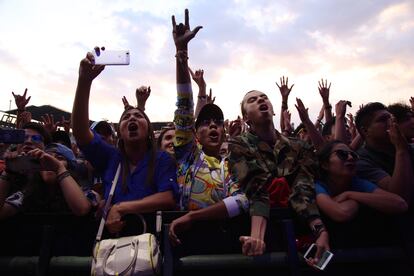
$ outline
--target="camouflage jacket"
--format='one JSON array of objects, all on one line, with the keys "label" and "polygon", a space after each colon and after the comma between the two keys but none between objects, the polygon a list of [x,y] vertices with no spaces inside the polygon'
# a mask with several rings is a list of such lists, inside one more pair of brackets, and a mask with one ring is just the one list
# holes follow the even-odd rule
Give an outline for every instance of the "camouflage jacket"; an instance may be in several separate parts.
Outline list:
[{"label": "camouflage jacket", "polygon": [[288,138],[277,132],[278,137],[273,149],[265,142],[251,132],[247,132],[229,141],[230,159],[229,158],[231,171],[236,177],[250,202],[250,215],[252,215],[268,217],[270,208],[269,201],[269,195],[267,188],[274,178],[285,177],[292,191],[289,197],[289,204],[298,215],[305,220],[309,221],[320,216],[315,200],[314,175],[317,164],[313,151],[309,145],[299,140],[292,138]]}]

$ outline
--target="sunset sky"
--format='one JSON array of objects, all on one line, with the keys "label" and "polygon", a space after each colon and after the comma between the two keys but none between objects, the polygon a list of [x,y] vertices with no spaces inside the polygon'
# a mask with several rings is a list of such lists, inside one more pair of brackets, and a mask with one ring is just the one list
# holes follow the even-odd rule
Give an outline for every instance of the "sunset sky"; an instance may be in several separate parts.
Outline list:
[{"label": "sunset sky", "polygon": [[[44,1],[0,0],[0,80],[1,98],[0,110],[8,110],[12,92],[22,93],[26,87],[32,98],[29,104],[38,105],[49,104],[71,112],[77,80],[79,61],[96,45],[113,50],[129,49],[131,53],[131,64],[127,66],[108,66],[93,83],[90,104],[90,118],[96,120],[104,118],[117,122],[123,108],[121,97],[126,96],[131,103],[135,102],[135,89],[142,85],[151,85],[152,92],[147,104],[147,113],[152,121],[171,121],[175,106],[175,51],[171,33],[171,15],[175,14],[178,22],[183,22],[184,8],[189,8],[191,28],[201,24],[203,28],[189,46],[189,64],[194,69],[203,68],[208,88],[212,88],[218,105],[222,107],[226,118],[235,119],[240,112],[239,104],[246,91],[256,89],[267,93],[273,102],[276,112],[275,121],[279,120],[280,94],[275,84],[282,75],[289,76],[290,82],[295,84],[288,104],[295,123],[299,120],[294,106],[295,98],[300,97],[308,108],[313,119],[319,111],[322,102],[317,89],[317,81],[323,77],[332,82],[331,91],[331,102],[333,106],[338,100],[346,99],[354,103],[351,111],[355,112],[360,104],[372,101],[380,101],[386,104],[397,102],[408,102],[409,97],[414,95],[414,1],[363,0],[359,1],[337,0],[223,1],[216,0],[196,1],[133,1],[129,0],[93,1]],[[198,88],[193,84],[195,94]]]}]

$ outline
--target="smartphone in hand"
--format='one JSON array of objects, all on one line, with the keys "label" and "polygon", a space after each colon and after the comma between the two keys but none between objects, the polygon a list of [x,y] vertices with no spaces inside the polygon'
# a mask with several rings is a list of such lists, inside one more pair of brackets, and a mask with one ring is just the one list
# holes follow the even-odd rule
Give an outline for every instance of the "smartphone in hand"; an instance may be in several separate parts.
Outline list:
[{"label": "smartphone in hand", "polygon": [[[332,258],[334,254],[329,251],[323,251],[319,259],[318,263],[314,264],[314,268],[315,267],[320,270],[324,270]],[[314,259],[317,251],[317,247],[315,243],[313,243],[308,249],[304,255],[304,258],[309,261],[310,259]]]},{"label": "smartphone in hand", "polygon": [[6,159],[6,171],[12,172],[13,173],[17,173],[25,175],[29,173],[31,173],[43,170],[39,161],[39,160],[31,156],[19,156],[14,158]]},{"label": "smartphone in hand", "polygon": [[116,50],[118,51],[110,50],[105,50],[105,48],[104,47],[100,48],[99,47],[95,47],[95,48],[92,52],[93,55],[95,60],[95,64],[98,65],[129,65],[130,63],[130,54],[129,50]]}]

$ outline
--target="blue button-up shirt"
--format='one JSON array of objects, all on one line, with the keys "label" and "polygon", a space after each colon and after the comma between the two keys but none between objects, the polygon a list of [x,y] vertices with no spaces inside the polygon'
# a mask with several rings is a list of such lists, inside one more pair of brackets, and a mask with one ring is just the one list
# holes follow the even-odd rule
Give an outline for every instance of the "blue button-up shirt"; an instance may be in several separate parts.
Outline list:
[{"label": "blue button-up shirt", "polygon": [[[175,161],[165,152],[156,152],[155,171],[153,181],[153,185],[146,185],[146,181],[150,152],[148,151],[143,159],[137,165],[134,171],[130,173],[127,178],[127,192],[123,192],[122,185],[122,173],[120,176],[115,191],[112,203],[141,199],[145,197],[159,192],[172,191],[177,198],[178,190]],[[108,198],[110,189],[118,166],[122,159],[121,152],[115,147],[104,142],[100,135],[94,132],[94,139],[87,145],[80,146],[81,150],[87,159],[101,176],[105,191],[105,199]]]}]

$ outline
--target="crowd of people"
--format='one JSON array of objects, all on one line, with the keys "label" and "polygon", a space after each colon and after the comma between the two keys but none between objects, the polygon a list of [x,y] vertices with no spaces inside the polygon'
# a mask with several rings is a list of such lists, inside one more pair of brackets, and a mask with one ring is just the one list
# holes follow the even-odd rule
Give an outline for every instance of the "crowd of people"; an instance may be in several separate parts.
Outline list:
[{"label": "crowd of people", "polygon": [[[259,90],[248,91],[241,101],[241,115],[234,121],[225,120],[222,110],[208,93],[203,70],[192,71],[188,65],[189,55],[188,44],[203,27],[190,28],[188,10],[185,10],[185,23],[178,24],[172,16],[172,31],[175,48],[177,94],[176,109],[171,123],[158,132],[153,130],[149,114],[145,114],[145,104],[151,92],[150,87],[142,87],[136,90],[137,104],[130,104],[126,98],[121,99],[125,109],[116,125],[103,121],[89,125],[89,97],[93,82],[106,67],[95,63],[91,52],[80,62],[78,82],[74,100],[71,120],[56,121],[46,113],[41,123],[32,122],[31,115],[26,109],[30,97],[13,93],[18,111],[16,127],[25,130],[24,143],[16,145],[2,145],[5,164],[1,169],[0,190],[0,220],[22,212],[70,212],[80,216],[95,212],[97,217],[101,216],[117,167],[121,165],[121,174],[107,215],[106,228],[111,233],[119,233],[125,225],[123,218],[127,214],[147,213],[159,210],[181,210],[189,212],[172,222],[169,233],[171,244],[178,245],[182,242],[181,238],[194,222],[230,218],[245,213],[251,216],[251,233],[240,237],[242,253],[251,256],[263,254],[266,250],[266,233],[271,207],[291,208],[296,215],[295,219],[306,225],[320,252],[331,249],[330,236],[334,236],[331,224],[341,225],[352,222],[362,208],[371,208],[388,216],[410,212],[414,189],[414,98],[409,99],[410,105],[398,103],[387,106],[378,102],[365,103],[354,115],[346,112],[349,101],[342,100],[335,104],[335,113],[329,98],[331,84],[321,79],[318,88],[322,99],[320,112],[316,120],[312,121],[303,102],[297,97],[295,106],[302,122],[296,129],[292,127],[288,101],[293,85],[289,86],[288,78],[282,77],[277,85],[281,95],[281,110],[277,116],[267,95]],[[21,156],[39,161],[40,169],[17,172],[7,166]],[[197,97],[193,96],[192,79],[198,87]],[[273,118],[280,115],[280,126],[275,126]]]}]

